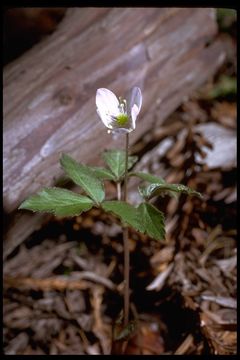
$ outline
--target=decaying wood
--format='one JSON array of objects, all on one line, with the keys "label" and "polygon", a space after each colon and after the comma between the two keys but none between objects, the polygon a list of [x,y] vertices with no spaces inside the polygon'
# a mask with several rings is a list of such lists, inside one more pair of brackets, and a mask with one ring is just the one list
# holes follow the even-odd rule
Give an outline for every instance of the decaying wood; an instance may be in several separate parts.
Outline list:
[{"label": "decaying wood", "polygon": [[[54,33],[4,69],[4,181],[4,212],[12,214],[24,199],[44,186],[52,186],[62,174],[59,164],[60,153],[65,152],[82,162],[98,165],[99,155],[103,149],[121,145],[121,139],[115,142],[98,119],[95,108],[95,93],[97,88],[106,87],[121,95],[134,85],[140,86],[143,92],[144,101],[137,128],[131,137],[131,145],[151,128],[158,128],[166,117],[195,89],[207,80],[223,62],[225,55],[221,42],[213,39],[217,30],[213,9],[203,8],[78,8],[67,10],[65,18]],[[30,234],[46,216],[22,213],[18,219],[14,218],[5,237],[4,254],[8,254]]]}]

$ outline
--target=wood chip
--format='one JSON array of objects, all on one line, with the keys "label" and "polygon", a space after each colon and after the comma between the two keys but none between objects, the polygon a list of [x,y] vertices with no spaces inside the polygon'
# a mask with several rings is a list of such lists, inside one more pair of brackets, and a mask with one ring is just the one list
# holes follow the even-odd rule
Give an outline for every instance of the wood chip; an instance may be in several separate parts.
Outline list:
[{"label": "wood chip", "polygon": [[151,291],[153,290],[160,291],[163,287],[167,278],[171,272],[173,268],[174,264],[175,263],[172,263],[168,265],[166,269],[155,278],[146,288],[146,290]]},{"label": "wood chip", "polygon": [[204,295],[201,295],[202,299],[214,302],[221,305],[225,307],[236,309],[237,307],[237,303],[236,299],[228,297],[216,296],[206,295],[202,294]]}]

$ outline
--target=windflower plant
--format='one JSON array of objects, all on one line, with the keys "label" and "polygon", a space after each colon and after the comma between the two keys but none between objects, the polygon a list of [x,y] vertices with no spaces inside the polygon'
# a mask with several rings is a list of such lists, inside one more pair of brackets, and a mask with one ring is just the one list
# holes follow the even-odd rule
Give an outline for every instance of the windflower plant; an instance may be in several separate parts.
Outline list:
[{"label": "windflower plant", "polygon": [[[137,121],[142,105],[142,94],[140,88],[134,87],[128,100],[119,98],[111,91],[105,88],[99,88],[96,93],[96,102],[97,112],[101,120],[110,133],[125,137],[125,149],[112,149],[103,152],[102,156],[106,166],[102,167],[90,166],[80,163],[67,154],[61,154],[60,163],[62,168],[70,179],[83,190],[83,194],[76,193],[62,188],[54,187],[45,187],[38,193],[31,196],[22,203],[19,208],[34,211],[52,213],[58,216],[77,216],[95,207],[100,208],[104,211],[112,213],[121,221],[123,232],[124,254],[124,298],[123,323],[120,331],[114,334],[114,341],[125,341],[129,336],[132,330],[132,322],[129,322],[129,251],[128,228],[130,227],[158,241],[164,241],[165,235],[164,214],[150,201],[154,198],[167,195],[176,196],[181,193],[202,198],[200,193],[182,184],[170,184],[160,177],[144,172],[136,172],[132,170],[137,161],[137,156],[129,156],[129,137],[131,132],[135,130]],[[138,177],[144,183],[138,187],[142,200],[139,204],[129,204],[127,197],[127,188],[130,177]],[[110,181],[116,184],[116,200],[107,200],[104,187],[105,181]]]}]

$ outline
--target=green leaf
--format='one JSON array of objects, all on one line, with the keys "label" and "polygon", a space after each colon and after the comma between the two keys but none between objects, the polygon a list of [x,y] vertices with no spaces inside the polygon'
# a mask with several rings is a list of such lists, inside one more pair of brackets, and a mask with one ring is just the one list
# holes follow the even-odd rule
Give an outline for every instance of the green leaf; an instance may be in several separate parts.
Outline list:
[{"label": "green leaf", "polygon": [[141,179],[151,183],[155,183],[164,184],[166,183],[165,180],[159,177],[152,175],[148,173],[142,172],[131,172],[130,171],[129,176],[135,176],[141,178]]},{"label": "green leaf", "polygon": [[140,231],[141,227],[141,223],[139,223],[138,214],[137,209],[133,206],[123,201],[120,201],[114,200],[112,201],[105,201],[101,204],[103,208],[105,211],[109,211],[113,213],[120,218],[124,225],[127,224]]},{"label": "green leaf", "polygon": [[110,180],[115,181],[115,177],[113,173],[108,169],[101,167],[91,167],[91,168],[93,171],[96,177],[100,179],[101,180]]},{"label": "green leaf", "polygon": [[141,220],[142,228],[143,232],[147,234],[149,236],[157,240],[164,240],[165,236],[164,214],[154,206],[152,204],[146,203],[141,203],[138,208],[138,212],[139,220]]},{"label": "green leaf", "polygon": [[105,196],[104,188],[102,183],[96,176],[93,170],[89,167],[81,164],[77,162],[72,158],[64,153],[60,160],[61,165],[67,174],[74,182],[76,184],[82,187],[85,192],[98,204],[102,202]]},{"label": "green leaf", "polygon": [[[118,150],[112,149],[114,150],[109,150],[104,152],[103,155],[103,159],[110,169],[115,176],[115,181],[119,181],[123,177],[125,170],[125,156],[126,152],[123,150]],[[129,156],[128,159],[128,169],[129,169],[135,164],[138,159],[136,156]]]},{"label": "green leaf", "polygon": [[131,169],[138,160],[138,156],[133,155],[129,155],[128,160],[128,170]]},{"label": "green leaf", "polygon": [[19,209],[25,209],[35,211],[53,213],[59,216],[74,216],[78,215],[87,210],[91,209],[94,204],[92,200],[85,196],[80,195],[68,190],[55,187],[51,188],[46,188],[42,189],[39,193],[31,196],[27,199],[20,205]]},{"label": "green leaf", "polygon": [[190,196],[195,196],[201,198],[202,198],[202,195],[198,192],[184,185],[180,184],[166,184],[168,183],[162,184],[158,184],[154,183],[144,188],[139,188],[139,191],[142,197],[148,200],[156,196],[165,196],[166,194],[170,194],[170,196],[172,192],[177,193],[182,193],[186,194]]},{"label": "green leaf", "polygon": [[137,208],[125,202],[121,201],[107,201],[102,203],[102,206],[105,211],[109,211],[113,213],[120,218],[123,223],[128,225],[132,227],[138,231],[143,233],[157,240],[163,240],[165,232],[164,227],[164,214],[151,204],[144,203],[140,204]]},{"label": "green leaf", "polygon": [[[129,176],[136,176],[140,178],[145,181],[158,184],[167,184],[164,179],[153,175],[148,173],[142,172],[133,172],[129,173]],[[145,187],[139,187],[139,192],[143,199],[147,198],[145,195]],[[173,191],[168,191],[168,195],[173,196],[171,197],[177,198],[176,193],[172,192]],[[162,191],[162,196],[165,195],[164,191],[163,193]]]}]

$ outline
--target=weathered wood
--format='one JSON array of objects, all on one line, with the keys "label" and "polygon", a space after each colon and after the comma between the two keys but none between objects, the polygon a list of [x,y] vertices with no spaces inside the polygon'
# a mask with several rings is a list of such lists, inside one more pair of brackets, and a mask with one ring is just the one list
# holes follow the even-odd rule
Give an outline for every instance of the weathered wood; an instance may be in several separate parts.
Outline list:
[{"label": "weathered wood", "polygon": [[[4,97],[3,101],[4,119],[4,135],[3,139],[4,171],[3,188],[5,213],[11,213],[28,196],[43,187],[53,185],[62,173],[58,162],[61,152],[68,153],[78,160],[91,164],[99,164],[99,154],[103,149],[121,145],[121,139],[114,141],[98,118],[95,108],[95,94],[98,87],[107,87],[120,95],[135,85],[140,86],[143,93],[143,105],[136,129],[131,136],[131,145],[149,129],[160,126],[164,119],[196,88],[207,80],[223,62],[225,55],[222,45],[218,40],[212,41],[217,30],[213,9],[203,8],[75,8],[68,10],[65,18],[54,33],[4,69]],[[32,219],[36,216],[28,213],[18,219],[15,223],[18,229],[22,229],[21,223],[29,222],[25,234],[14,233],[14,226],[9,227],[10,231],[6,234],[5,249],[7,254],[30,234],[39,222]],[[40,220],[45,216],[38,215]]]}]

